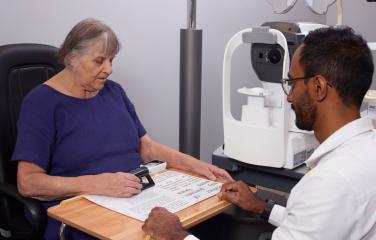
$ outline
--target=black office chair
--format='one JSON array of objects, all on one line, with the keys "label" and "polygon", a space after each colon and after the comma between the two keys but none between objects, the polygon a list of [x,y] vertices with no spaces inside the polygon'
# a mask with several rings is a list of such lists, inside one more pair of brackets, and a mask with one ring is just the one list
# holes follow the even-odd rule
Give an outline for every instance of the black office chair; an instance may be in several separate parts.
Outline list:
[{"label": "black office chair", "polygon": [[10,161],[15,145],[17,133],[16,125],[22,101],[26,94],[37,85],[42,83],[62,69],[56,59],[57,48],[51,46],[38,44],[11,44],[9,45],[0,46],[0,239],[42,239],[43,234],[46,222],[46,214],[40,202],[34,199],[22,197],[17,190],[17,163]]}]

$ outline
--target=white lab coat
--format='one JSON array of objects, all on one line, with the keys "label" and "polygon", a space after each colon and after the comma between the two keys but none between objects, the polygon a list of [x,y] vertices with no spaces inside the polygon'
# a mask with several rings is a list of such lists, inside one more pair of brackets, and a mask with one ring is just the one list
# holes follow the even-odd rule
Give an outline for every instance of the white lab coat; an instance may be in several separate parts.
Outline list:
[{"label": "white lab coat", "polygon": [[[339,129],[321,144],[306,162],[310,170],[292,190],[288,200],[286,208],[278,205],[274,206],[268,221],[277,227],[272,236],[272,240],[321,240],[325,239],[336,240],[376,240],[376,132],[373,128],[372,121],[367,118],[361,118],[353,121]],[[194,236],[189,235],[184,240],[198,240]]]},{"label": "white lab coat", "polygon": [[272,236],[272,240],[320,240],[324,239],[339,240],[343,239],[350,240],[360,239],[365,240],[376,239],[376,134],[370,119],[362,118],[353,121],[338,130],[322,143],[311,156],[306,163],[311,169],[292,190],[285,208],[281,206],[275,205],[269,218],[269,222],[277,227]]}]

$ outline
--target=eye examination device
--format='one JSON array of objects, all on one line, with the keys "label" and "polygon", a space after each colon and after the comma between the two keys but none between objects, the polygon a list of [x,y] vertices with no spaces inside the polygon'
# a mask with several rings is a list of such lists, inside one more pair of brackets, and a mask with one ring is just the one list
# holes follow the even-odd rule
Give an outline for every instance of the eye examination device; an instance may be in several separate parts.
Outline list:
[{"label": "eye examination device", "polygon": [[[224,154],[231,158],[242,162],[256,165],[291,169],[304,163],[318,145],[313,132],[302,131],[295,127],[295,114],[291,108],[281,85],[281,80],[288,77],[290,62],[293,53],[300,44],[309,31],[326,26],[321,24],[309,23],[267,22],[258,27],[243,30],[235,34],[228,43],[225,50],[223,65],[223,113],[224,135]],[[241,120],[235,119],[231,112],[231,64],[234,51],[243,44],[250,47],[251,68],[255,71],[257,78],[250,80],[259,83],[260,87],[249,88],[245,87],[238,89],[239,93],[247,96],[247,103],[241,107]]]}]

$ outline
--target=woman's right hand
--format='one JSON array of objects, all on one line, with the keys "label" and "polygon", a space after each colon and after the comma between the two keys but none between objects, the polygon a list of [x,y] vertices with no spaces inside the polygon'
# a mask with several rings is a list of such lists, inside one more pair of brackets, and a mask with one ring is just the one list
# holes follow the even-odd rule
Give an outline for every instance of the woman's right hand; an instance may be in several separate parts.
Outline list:
[{"label": "woman's right hand", "polygon": [[94,176],[93,190],[94,194],[101,195],[116,197],[130,197],[137,194],[141,192],[142,185],[139,178],[134,175],[130,173],[117,172],[115,173],[105,173],[99,174]]}]

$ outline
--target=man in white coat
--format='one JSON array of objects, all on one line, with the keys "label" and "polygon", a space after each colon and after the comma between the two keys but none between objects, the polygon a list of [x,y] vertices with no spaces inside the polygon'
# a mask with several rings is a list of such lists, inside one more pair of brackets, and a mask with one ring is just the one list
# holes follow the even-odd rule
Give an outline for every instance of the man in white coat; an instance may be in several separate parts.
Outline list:
[{"label": "man in white coat", "polygon": [[[233,203],[246,210],[261,214],[261,217],[277,227],[273,233],[272,240],[285,240],[289,239],[302,240],[341,239],[352,240],[361,239],[366,240],[376,239],[376,134],[370,119],[360,117],[360,107],[364,96],[371,85],[374,68],[371,52],[365,40],[350,28],[329,27],[315,30],[306,37],[303,44],[294,53],[289,73],[289,78],[282,81],[282,85],[296,115],[296,126],[304,130],[313,131],[320,144],[306,162],[310,170],[292,190],[285,208],[270,201],[264,201],[256,197],[242,181],[224,184],[218,197]],[[171,240],[198,239],[183,230],[177,217],[164,209],[156,208],[150,214],[142,229],[156,239]]]}]

